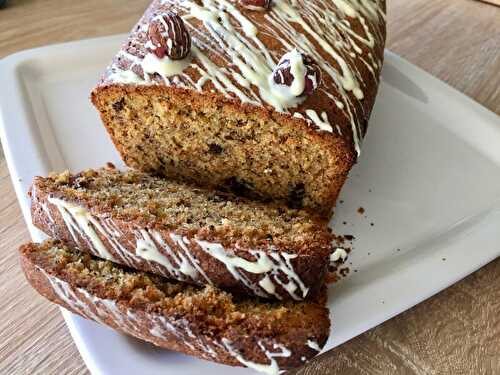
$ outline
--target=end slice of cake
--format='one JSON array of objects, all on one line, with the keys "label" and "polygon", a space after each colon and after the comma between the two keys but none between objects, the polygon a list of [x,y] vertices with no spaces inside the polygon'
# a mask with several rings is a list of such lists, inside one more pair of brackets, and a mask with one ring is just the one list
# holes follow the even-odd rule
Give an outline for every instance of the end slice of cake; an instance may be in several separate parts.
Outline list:
[{"label": "end slice of cake", "polygon": [[113,168],[95,169],[72,175],[68,172],[45,178],[35,177],[30,193],[32,200],[31,212],[33,224],[53,238],[62,240],[83,251],[130,267],[198,285],[210,284],[237,294],[244,294],[273,299],[290,299],[301,300],[316,293],[327,271],[333,238],[324,219],[303,210],[292,209],[278,204],[254,202],[231,194],[198,188],[135,171],[119,171]]},{"label": "end slice of cake", "polygon": [[325,293],[319,294],[315,300],[306,302],[284,302],[264,303],[256,299],[240,299],[210,286],[196,287],[184,283],[167,281],[161,277],[128,269],[75,250],[57,241],[47,241],[42,244],[28,244],[21,247],[20,252],[22,268],[29,283],[44,297],[76,314],[161,347],[223,364],[248,367],[271,374],[277,374],[283,370],[298,367],[316,355],[327,339],[330,325],[328,311],[325,307]]},{"label": "end slice of cake", "polygon": [[257,198],[286,201],[292,207],[309,207],[326,216],[330,214],[343,184],[359,153],[377,91],[382,64],[385,39],[385,0],[344,0],[340,1],[310,0],[233,1],[225,0],[155,0],[135,27],[92,94],[92,100],[126,165],[147,172],[153,172],[208,187],[227,190]]}]

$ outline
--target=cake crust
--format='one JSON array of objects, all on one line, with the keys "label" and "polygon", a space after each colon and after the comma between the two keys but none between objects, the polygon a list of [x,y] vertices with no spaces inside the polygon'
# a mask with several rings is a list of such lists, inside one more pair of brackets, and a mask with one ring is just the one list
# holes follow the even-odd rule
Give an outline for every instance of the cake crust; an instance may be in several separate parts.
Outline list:
[{"label": "cake crust", "polygon": [[[184,353],[208,360],[233,366],[247,366],[273,373],[299,366],[317,354],[319,348],[323,346],[329,334],[328,310],[324,306],[325,298],[324,294],[315,301],[294,305],[259,305],[258,301],[235,301],[231,295],[211,287],[196,289],[185,284],[163,282],[140,272],[122,269],[108,262],[89,259],[58,241],[48,241],[40,245],[26,244],[20,248],[21,266],[28,281],[35,290],[49,300],[83,317],[97,322],[160,347]],[[317,343],[318,349],[312,349],[311,342]],[[274,357],[272,353],[285,355]]]}]

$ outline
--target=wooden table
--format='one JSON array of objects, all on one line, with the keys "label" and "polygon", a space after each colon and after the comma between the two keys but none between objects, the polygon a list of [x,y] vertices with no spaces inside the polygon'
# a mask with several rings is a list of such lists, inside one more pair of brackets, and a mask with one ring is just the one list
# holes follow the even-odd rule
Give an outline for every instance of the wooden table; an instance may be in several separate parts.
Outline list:
[{"label": "wooden table", "polygon": [[[500,258],[466,279],[427,301],[321,357],[297,372],[306,374],[500,374]],[[472,0],[389,0],[389,48],[473,98],[486,107],[500,114],[500,8]],[[10,181],[5,162],[0,152],[0,250],[0,297],[0,374],[84,374],[88,373],[68,332],[58,308],[43,300],[26,285],[17,262],[16,247],[29,239]],[[0,58],[19,50],[53,43],[111,34],[127,31],[143,11],[149,0],[89,0],[85,1],[63,0],[10,0],[8,9],[0,10]]]}]

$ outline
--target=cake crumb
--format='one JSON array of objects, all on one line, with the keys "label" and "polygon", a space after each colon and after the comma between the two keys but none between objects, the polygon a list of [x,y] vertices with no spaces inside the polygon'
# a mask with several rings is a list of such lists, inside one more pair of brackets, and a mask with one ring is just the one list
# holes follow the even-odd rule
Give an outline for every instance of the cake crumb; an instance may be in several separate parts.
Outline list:
[{"label": "cake crumb", "polygon": [[365,213],[365,209],[363,207],[359,207],[357,211],[358,213],[362,215],[363,214]]},{"label": "cake crumb", "polygon": [[52,173],[48,176],[53,176],[55,180],[55,183],[59,185],[64,185],[69,183],[70,179],[70,174],[69,170],[67,170],[59,174],[54,174]]},{"label": "cake crumb", "polygon": [[342,268],[339,270],[339,274],[343,277],[345,277],[349,274],[350,270],[349,268]]}]

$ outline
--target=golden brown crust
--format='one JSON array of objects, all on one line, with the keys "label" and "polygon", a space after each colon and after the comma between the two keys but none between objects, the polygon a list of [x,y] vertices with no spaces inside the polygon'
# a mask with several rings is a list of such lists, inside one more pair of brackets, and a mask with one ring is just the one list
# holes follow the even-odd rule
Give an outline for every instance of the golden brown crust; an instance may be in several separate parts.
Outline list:
[{"label": "golden brown crust", "polygon": [[[329,333],[328,310],[324,307],[325,299],[324,293],[316,302],[280,305],[273,304],[268,306],[249,300],[233,301],[230,295],[210,287],[198,290],[181,283],[176,284],[148,278],[147,274],[120,269],[108,262],[100,262],[83,258],[78,252],[65,247],[62,243],[50,241],[40,245],[26,244],[20,248],[21,266],[28,281],[41,295],[75,313],[164,348],[178,351],[201,358],[233,366],[241,366],[234,353],[238,352],[248,361],[266,365],[270,365],[270,359],[258,345],[262,345],[269,351],[276,352],[275,344],[290,352],[289,356],[276,359],[281,370],[297,367],[318,353],[306,344],[309,339],[314,340],[320,347],[324,345]],[[125,287],[131,280],[135,286]],[[123,280],[123,285],[117,284],[115,280]],[[228,349],[229,342],[234,352]],[[103,284],[102,279],[111,280]]]},{"label": "golden brown crust", "polygon": [[[109,208],[118,203],[112,199],[93,200],[76,187],[91,183],[91,178],[80,178],[70,175],[58,175],[50,178],[35,177],[30,195],[32,199],[31,209],[33,225],[52,237],[61,240],[95,256],[103,256],[85,232],[68,226],[59,208],[53,202],[49,202],[49,197],[55,198],[84,207],[93,217],[95,229],[97,222],[104,231],[94,230],[107,251],[114,261],[140,270],[198,285],[209,283],[236,294],[256,295],[267,298],[302,299],[316,294],[327,272],[333,237],[328,231],[324,222],[305,216],[297,221],[302,225],[312,222],[312,227],[300,234],[299,227],[295,225],[294,233],[264,239],[265,233],[273,233],[272,227],[261,233],[263,222],[248,222],[248,227],[255,226],[248,236],[254,237],[247,240],[228,224],[219,231],[211,231],[208,225],[185,230],[182,226],[166,227],[158,216],[120,214],[117,208]],[[255,266],[252,273],[236,267],[232,268],[230,261],[222,259],[201,244],[222,244],[215,251],[221,250],[232,260],[236,259],[240,262],[250,262]],[[102,170],[85,172],[100,179],[140,177],[143,182],[148,177],[136,172],[121,173],[117,171]],[[152,259],[139,254],[138,241],[151,241],[161,256]],[[244,199],[239,198],[231,211],[256,209],[262,204],[250,202],[248,208]],[[184,259],[183,265],[191,265],[200,272],[180,272],[179,259]],[[258,285],[267,277],[274,287],[271,293]],[[284,286],[289,284],[298,288],[291,292]],[[277,217],[269,216],[269,220],[277,225]],[[189,190],[188,186],[175,184]],[[270,216],[273,211],[266,206]],[[191,206],[190,210],[195,211],[197,207]],[[285,209],[294,214],[295,210]],[[173,239],[172,234],[179,236]],[[269,268],[268,264],[276,265]]]}]

